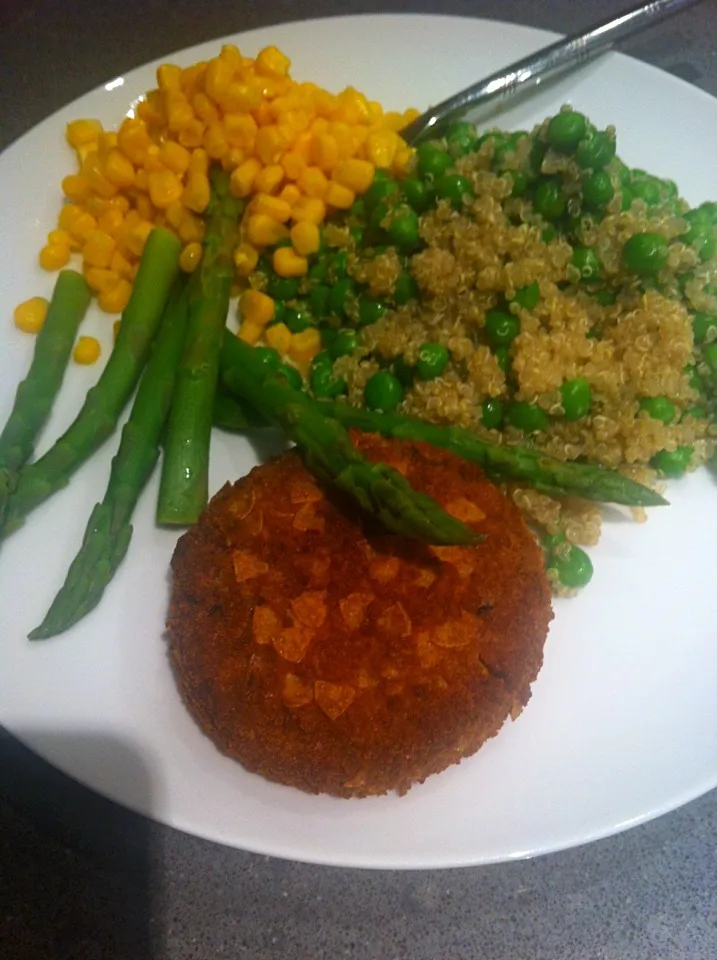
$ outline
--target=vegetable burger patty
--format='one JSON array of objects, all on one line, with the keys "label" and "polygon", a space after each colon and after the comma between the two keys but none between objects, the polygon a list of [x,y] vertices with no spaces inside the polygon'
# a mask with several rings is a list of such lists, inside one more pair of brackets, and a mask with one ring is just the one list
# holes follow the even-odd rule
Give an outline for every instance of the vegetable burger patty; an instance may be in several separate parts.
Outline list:
[{"label": "vegetable burger patty", "polygon": [[356,432],[353,439],[366,457],[392,464],[415,486],[487,537],[475,547],[434,547],[388,535],[317,483],[294,450],[259,468],[215,495],[198,524],[179,540],[172,562],[174,582],[169,619],[171,653],[181,691],[197,721],[220,750],[266,778],[311,792],[352,798],[405,790],[473,753],[525,705],[542,662],[543,648],[552,613],[542,554],[518,511],[474,465],[424,444],[385,440]]}]

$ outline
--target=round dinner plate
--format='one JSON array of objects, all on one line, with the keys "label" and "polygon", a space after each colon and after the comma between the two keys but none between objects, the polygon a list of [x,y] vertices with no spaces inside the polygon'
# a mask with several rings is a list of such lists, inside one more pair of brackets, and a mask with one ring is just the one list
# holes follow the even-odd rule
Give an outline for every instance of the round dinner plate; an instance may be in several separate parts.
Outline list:
[{"label": "round dinner plate", "polygon": [[[576,599],[557,601],[543,666],[526,711],[473,757],[412,789],[408,795],[350,801],[312,796],[267,782],[219,754],[183,708],[168,661],[163,628],[169,589],[168,567],[177,534],[153,526],[156,482],[150,483],[139,504],[129,556],[96,610],[67,634],[45,643],[30,643],[25,635],[41,621],[79,545],[89,511],[104,489],[114,438],[77,473],[69,487],[43,505],[0,549],[0,723],[53,764],[108,797],[175,828],[248,850],[311,862],[378,868],[446,867],[503,861],[570,847],[613,833],[673,809],[717,784],[717,487],[705,469],[669,486],[670,508],[655,509],[643,526],[616,509],[608,510],[601,543],[591,551],[596,575]],[[275,43],[293,59],[292,75],[337,90],[351,84],[392,109],[431,104],[556,38],[542,31],[487,20],[420,16],[361,16],[287,24],[228,38],[249,55]],[[615,53],[514,105],[499,117],[506,129],[528,128],[569,101],[601,127],[616,124],[619,154],[627,163],[676,180],[690,204],[717,197],[717,101],[676,78]],[[6,419],[19,378],[30,362],[32,340],[12,327],[13,306],[31,295],[49,295],[54,279],[36,266],[38,252],[57,215],[61,178],[74,167],[64,136],[65,122],[86,115],[116,126],[138,96],[153,86],[156,62],[107,83],[44,121],[0,156],[3,221],[0,233],[0,423]],[[212,446],[211,489],[244,474],[269,451],[217,432]],[[39,451],[69,423],[100,368],[71,367]],[[112,326],[107,317],[92,311],[85,324],[109,352]],[[215,55],[219,40],[165,58],[184,65]]]}]

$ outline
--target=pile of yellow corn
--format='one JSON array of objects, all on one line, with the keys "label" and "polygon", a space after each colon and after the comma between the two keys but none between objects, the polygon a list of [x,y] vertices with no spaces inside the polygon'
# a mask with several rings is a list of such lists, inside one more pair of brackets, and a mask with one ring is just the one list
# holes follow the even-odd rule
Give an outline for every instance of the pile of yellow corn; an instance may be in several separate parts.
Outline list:
[{"label": "pile of yellow corn", "polygon": [[[157,89],[149,91],[115,132],[105,131],[97,120],[81,119],[68,124],[66,137],[77,153],[79,170],[61,181],[66,200],[40,254],[40,265],[49,270],[61,269],[75,251],[81,255],[84,274],[103,311],[119,313],[127,303],[146,238],[155,224],[172,228],[184,242],[180,266],[189,273],[200,263],[204,212],[209,201],[208,165],[218,163],[231,174],[231,189],[237,196],[249,198],[235,259],[238,278],[246,277],[255,269],[261,250],[289,237],[292,243],[273,252],[273,267],[280,276],[301,276],[307,271],[307,258],[319,248],[319,225],[333,209],[348,209],[371,184],[377,167],[399,173],[409,168],[412,152],[397,133],[416,113],[387,113],[352,87],[335,96],[313,84],[294,81],[289,75],[290,60],[275,47],[266,47],[254,59],[243,56],[235,45],[224,45],[216,58],[185,68],[166,63],[157,70]],[[249,319],[257,325],[269,322],[266,302],[254,316],[252,298],[248,299]]]}]

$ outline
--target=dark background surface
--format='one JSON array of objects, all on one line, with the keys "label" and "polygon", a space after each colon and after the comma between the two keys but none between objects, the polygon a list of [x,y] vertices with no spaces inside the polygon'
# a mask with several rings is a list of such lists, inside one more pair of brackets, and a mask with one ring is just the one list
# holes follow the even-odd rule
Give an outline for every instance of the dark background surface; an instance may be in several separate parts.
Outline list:
[{"label": "dark background surface", "polygon": [[[377,872],[323,868],[275,860],[221,847],[148,822],[78,787],[3,733],[0,737],[0,960],[183,960],[213,958],[328,960],[641,960],[717,960],[717,791],[658,820],[611,839],[545,858],[490,867],[447,871]],[[104,81],[142,63],[200,41],[292,19],[358,12],[428,12],[490,17],[571,33],[626,6],[613,1],[537,0],[402,2],[266,0],[260,3],[223,0],[0,0],[0,150],[57,108]],[[707,2],[625,44],[620,48],[717,94],[717,0]],[[93,743],[92,749],[111,751],[113,744]]]}]

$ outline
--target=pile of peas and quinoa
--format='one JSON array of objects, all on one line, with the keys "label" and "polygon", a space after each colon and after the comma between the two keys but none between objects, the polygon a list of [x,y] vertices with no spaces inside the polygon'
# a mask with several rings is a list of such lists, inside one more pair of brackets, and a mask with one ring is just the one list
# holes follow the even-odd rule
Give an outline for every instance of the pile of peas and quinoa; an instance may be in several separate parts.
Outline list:
[{"label": "pile of peas and quinoa", "polygon": [[[583,115],[566,107],[529,133],[491,131],[480,136],[469,123],[453,124],[444,138],[420,145],[409,171],[399,179],[377,169],[372,185],[348,210],[332,214],[321,229],[321,244],[302,275],[282,278],[272,269],[272,250],[265,250],[246,283],[273,300],[273,313],[261,337],[251,336],[269,366],[287,363],[271,345],[301,333],[321,344],[312,361],[296,364],[291,376],[315,396],[468,428],[497,443],[528,443],[561,459],[597,462],[650,485],[693,469],[715,456],[717,397],[717,203],[690,209],[672,182],[626,166],[616,155],[615,130],[596,130]],[[551,578],[558,592],[583,586],[592,574],[590,560],[576,544],[591,545],[599,539],[601,518],[597,506],[575,499],[555,499],[513,483],[504,487],[542,536]]]}]

